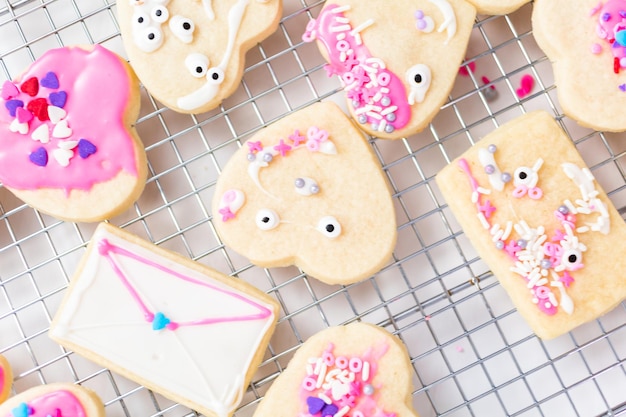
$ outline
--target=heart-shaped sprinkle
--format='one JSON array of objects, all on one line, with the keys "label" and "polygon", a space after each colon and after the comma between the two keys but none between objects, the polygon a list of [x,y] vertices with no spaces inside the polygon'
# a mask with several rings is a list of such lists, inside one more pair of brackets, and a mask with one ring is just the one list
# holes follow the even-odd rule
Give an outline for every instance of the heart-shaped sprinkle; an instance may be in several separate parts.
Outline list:
[{"label": "heart-shaped sprinkle", "polygon": [[57,145],[59,148],[69,150],[76,148],[78,141],[64,140],[65,141],[60,141]]},{"label": "heart-shaped sprinkle", "polygon": [[620,86],[619,84],[619,88],[622,92],[626,92],[626,84],[621,84]]},{"label": "heart-shaped sprinkle", "polygon": [[163,313],[159,312],[157,312],[154,316],[152,323],[152,329],[156,331],[157,330],[162,330],[170,324],[171,320],[164,315]]},{"label": "heart-shaped sprinkle", "polygon": [[97,152],[97,147],[87,139],[80,139],[78,142],[78,152],[80,157],[84,159],[88,158],[91,155]]},{"label": "heart-shaped sprinkle", "polygon": [[10,116],[12,117],[16,117],[16,109],[24,106],[24,102],[20,100],[14,100],[16,99],[12,100],[9,100],[5,102],[5,106],[9,112]]},{"label": "heart-shaped sprinkle", "polygon": [[47,112],[50,120],[53,124],[57,124],[66,117],[67,113],[65,110],[59,107],[55,106],[48,106],[47,108]]},{"label": "heart-shaped sprinkle", "polygon": [[37,79],[38,78],[32,77],[27,80],[23,82],[20,88],[22,92],[26,93],[27,94],[32,97],[36,96],[39,90],[39,83]]},{"label": "heart-shaped sprinkle", "polygon": [[53,156],[56,161],[62,166],[65,167],[69,166],[70,160],[74,155],[73,151],[68,149],[64,149],[58,148],[60,149],[55,149],[53,152]]},{"label": "heart-shaped sprinkle", "polygon": [[54,106],[62,108],[65,106],[67,99],[67,93],[64,91],[60,91],[58,92],[54,92],[49,95],[49,99],[51,104]]},{"label": "heart-shaped sprinkle", "polygon": [[335,400],[339,400],[343,397],[350,392],[350,388],[349,384],[341,382],[342,381],[336,380],[332,382],[331,387],[331,394],[333,399]]},{"label": "heart-shaped sprinkle", "polygon": [[29,111],[28,110],[23,108],[24,107],[18,107],[16,110],[16,117],[19,123],[26,123],[30,122],[33,118],[33,114]]},{"label": "heart-shaped sprinkle", "polygon": [[17,87],[11,81],[7,80],[3,83],[1,94],[2,99],[7,100],[8,100],[19,95],[19,91]]},{"label": "heart-shaped sprinkle", "polygon": [[322,410],[322,417],[329,416],[334,416],[338,411],[339,410],[337,406],[333,404],[325,404],[325,405]]},{"label": "heart-shaped sprinkle", "polygon": [[48,154],[45,148],[41,147],[37,149],[29,155],[29,160],[35,165],[43,167],[47,165],[48,161]]},{"label": "heart-shaped sprinkle", "polygon": [[44,87],[51,89],[55,89],[59,88],[59,81],[56,74],[53,72],[48,72],[41,80],[41,86]]},{"label": "heart-shaped sprinkle", "polygon": [[63,139],[70,137],[73,133],[71,128],[68,125],[66,120],[62,120],[56,124],[53,130],[52,136],[56,138]]},{"label": "heart-shaped sprinkle", "polygon": [[41,121],[45,121],[49,120],[48,109],[48,104],[45,98],[38,98],[31,101],[26,105],[27,109],[31,111],[35,117],[37,117]]},{"label": "heart-shaped sprinkle", "polygon": [[26,403],[22,402],[16,408],[12,409],[11,413],[13,417],[28,417],[31,413],[31,409]]},{"label": "heart-shaped sprinkle", "polygon": [[24,135],[28,133],[29,129],[28,123],[20,123],[18,119],[17,118],[12,121],[9,127],[9,130],[14,133],[19,133]]},{"label": "heart-shaped sprinkle", "polygon": [[308,410],[309,414],[314,415],[321,411],[325,404],[325,402],[321,399],[316,397],[310,396],[307,398],[307,402]]},{"label": "heart-shaped sprinkle", "polygon": [[49,130],[47,124],[43,124],[39,126],[39,127],[35,129],[31,135],[31,138],[36,141],[38,141],[44,144],[49,142]]}]

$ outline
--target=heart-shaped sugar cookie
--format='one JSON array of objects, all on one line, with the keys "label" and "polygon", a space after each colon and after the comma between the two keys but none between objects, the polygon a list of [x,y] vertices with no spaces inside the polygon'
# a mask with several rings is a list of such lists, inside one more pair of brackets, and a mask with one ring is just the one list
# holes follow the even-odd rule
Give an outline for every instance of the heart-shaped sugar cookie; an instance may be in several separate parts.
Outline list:
[{"label": "heart-shaped sugar cookie", "polygon": [[[280,417],[309,416],[313,417],[340,416],[360,417],[375,416],[418,417],[411,407],[411,369],[409,357],[404,346],[399,339],[380,327],[363,323],[353,323],[348,325],[328,328],[309,338],[298,350],[284,371],[272,385],[256,410],[254,417]],[[343,386],[345,390],[335,391],[334,386]]]},{"label": "heart-shaped sugar cookie", "polygon": [[213,221],[218,232],[226,244],[258,265],[266,267],[296,265],[315,278],[330,284],[356,282],[377,272],[389,259],[396,242],[395,212],[385,176],[367,141],[334,103],[318,103],[284,118],[259,132],[237,151],[222,172],[217,182],[213,204]]}]

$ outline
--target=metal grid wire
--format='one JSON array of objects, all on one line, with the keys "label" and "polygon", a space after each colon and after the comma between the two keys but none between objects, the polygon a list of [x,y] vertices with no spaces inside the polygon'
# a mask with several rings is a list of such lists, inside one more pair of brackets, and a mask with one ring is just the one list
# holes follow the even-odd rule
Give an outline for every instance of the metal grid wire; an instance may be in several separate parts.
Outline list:
[{"label": "metal grid wire", "polygon": [[[251,417],[260,399],[303,341],[322,328],[358,320],[379,324],[400,337],[407,346],[413,365],[413,404],[421,416],[626,416],[626,309],[623,303],[604,317],[547,343],[536,338],[515,310],[503,290],[474,251],[448,209],[433,179],[437,172],[476,141],[502,123],[533,109],[548,109],[560,122],[618,208],[626,206],[625,160],[626,138],[583,129],[562,115],[556,97],[550,64],[534,42],[530,25],[531,4],[508,16],[477,17],[465,63],[477,65],[468,76],[459,76],[449,100],[426,131],[400,141],[369,140],[392,185],[400,238],[392,260],[380,273],[360,283],[344,287],[323,285],[295,268],[260,269],[222,245],[214,230],[209,208],[216,179],[227,160],[250,135],[283,116],[321,99],[344,103],[338,80],[326,78],[321,56],[314,45],[301,43],[300,37],[309,19],[318,14],[323,2],[310,0],[284,0],[284,14],[278,31],[247,53],[247,65],[240,88],[217,109],[197,116],[179,115],[163,107],[142,90],[142,111],[137,126],[148,153],[150,173],[145,191],[133,209],[111,221],[146,239],[253,284],[277,299],[282,307],[281,318],[263,362],[236,415]],[[187,416],[191,411],[57,346],[47,335],[48,327],[95,225],[60,222],[27,207],[0,186],[0,352],[12,363],[16,376],[15,393],[39,384],[60,381],[77,382],[96,390],[105,403],[108,416]],[[0,80],[13,78],[47,49],[71,44],[100,43],[124,56],[113,0],[0,0]],[[514,94],[522,76],[529,73],[537,80],[533,93],[521,100]],[[499,97],[491,101],[485,93],[493,85]]]}]

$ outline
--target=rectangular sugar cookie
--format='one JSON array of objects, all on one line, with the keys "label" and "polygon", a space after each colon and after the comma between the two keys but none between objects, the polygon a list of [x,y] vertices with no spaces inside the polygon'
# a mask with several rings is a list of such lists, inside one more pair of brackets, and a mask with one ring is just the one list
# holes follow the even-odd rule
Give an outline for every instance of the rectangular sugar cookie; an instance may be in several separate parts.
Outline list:
[{"label": "rectangular sugar cookie", "polygon": [[167,251],[113,226],[102,223],[96,231],[51,326],[50,337],[60,344],[89,359],[207,416],[228,416],[234,412],[262,358],[275,327],[279,310],[278,304],[264,293],[241,281],[224,275],[175,253]]},{"label": "rectangular sugar cookie", "polygon": [[504,125],[487,136],[441,171],[436,180],[450,208],[480,256],[488,265],[510,296],[518,310],[538,336],[546,339],[556,337],[611,310],[626,296],[626,280],[621,276],[626,267],[624,244],[626,240],[626,225],[587,167],[570,140],[548,113],[540,111],[524,115]]}]

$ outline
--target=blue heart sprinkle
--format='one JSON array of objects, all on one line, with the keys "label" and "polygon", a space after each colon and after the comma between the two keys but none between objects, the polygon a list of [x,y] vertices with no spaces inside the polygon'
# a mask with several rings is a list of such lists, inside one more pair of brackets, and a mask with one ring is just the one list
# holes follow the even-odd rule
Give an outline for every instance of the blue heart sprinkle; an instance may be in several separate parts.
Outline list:
[{"label": "blue heart sprinkle", "polygon": [[64,91],[60,91],[58,92],[54,92],[49,95],[49,100],[52,105],[57,107],[62,108],[65,106],[67,99],[67,93]]},{"label": "blue heart sprinkle", "polygon": [[325,405],[322,410],[322,417],[329,416],[334,416],[339,410],[337,406],[333,404],[325,404]]},{"label": "blue heart sprinkle", "polygon": [[626,30],[619,30],[615,35],[615,40],[619,45],[623,46],[626,46]]},{"label": "blue heart sprinkle", "polygon": [[91,155],[97,152],[97,148],[94,144],[89,141],[85,139],[80,139],[77,146],[78,146],[78,152],[80,157],[84,159],[88,158]]},{"label": "blue heart sprinkle", "polygon": [[53,72],[49,72],[41,79],[40,84],[42,86],[51,89],[55,89],[59,88],[59,81],[56,74]]},{"label": "blue heart sprinkle", "polygon": [[37,149],[29,155],[29,158],[32,163],[38,166],[44,167],[47,165],[48,161],[48,154],[45,148],[41,147]]},{"label": "blue heart sprinkle", "polygon": [[8,110],[11,117],[16,117],[16,114],[17,108],[22,107],[23,109],[24,105],[24,102],[20,100],[12,99],[14,100],[9,100],[5,102],[5,106]]},{"label": "blue heart sprinkle", "polygon": [[168,318],[162,313],[161,312],[157,312],[154,317],[152,323],[152,329],[156,331],[164,329],[168,324],[172,321]]},{"label": "blue heart sprinkle", "polygon": [[307,402],[309,414],[313,415],[316,414],[321,411],[325,404],[323,400],[319,398],[310,396],[307,398]]},{"label": "blue heart sprinkle", "polygon": [[12,413],[13,417],[28,417],[30,413],[31,409],[30,408],[27,404],[23,402],[24,403],[20,403],[17,407],[12,410]]}]

